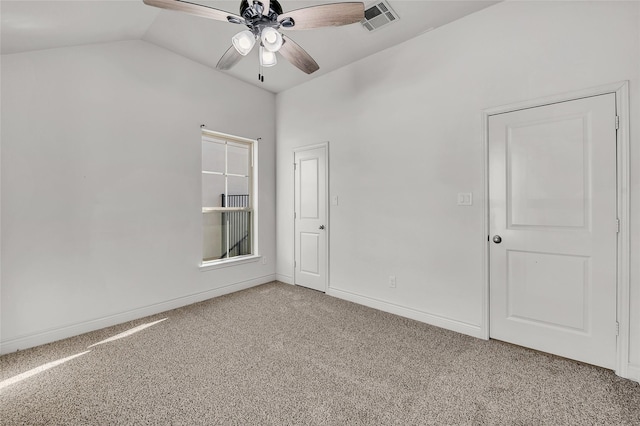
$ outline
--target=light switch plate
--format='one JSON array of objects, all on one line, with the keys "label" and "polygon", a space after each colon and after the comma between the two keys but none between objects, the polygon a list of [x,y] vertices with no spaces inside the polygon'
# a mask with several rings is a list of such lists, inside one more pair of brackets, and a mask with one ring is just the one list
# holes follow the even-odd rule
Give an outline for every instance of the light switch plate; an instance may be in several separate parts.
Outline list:
[{"label": "light switch plate", "polygon": [[457,205],[464,206],[471,206],[473,203],[473,198],[472,193],[458,193],[457,198]]}]

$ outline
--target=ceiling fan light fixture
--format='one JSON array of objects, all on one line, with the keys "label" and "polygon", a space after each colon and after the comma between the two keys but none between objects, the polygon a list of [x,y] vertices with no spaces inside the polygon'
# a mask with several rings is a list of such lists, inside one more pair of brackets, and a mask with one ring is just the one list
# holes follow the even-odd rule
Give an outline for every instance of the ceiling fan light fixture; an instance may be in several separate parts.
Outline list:
[{"label": "ceiling fan light fixture", "polygon": [[256,42],[255,37],[252,32],[248,30],[245,30],[238,33],[232,37],[232,43],[235,48],[242,56],[246,56],[252,49]]},{"label": "ceiling fan light fixture", "polygon": [[[346,1],[305,7],[284,13],[278,0],[240,0],[239,15],[215,8],[194,3],[189,0],[142,0],[149,6],[176,11],[214,20],[244,25],[248,28],[232,37],[232,46],[228,48],[216,65],[216,70],[228,70],[250,53],[257,42],[260,46],[259,57],[261,66],[269,67],[277,64],[277,51],[287,61],[308,75],[320,69],[318,64],[305,50],[290,38],[285,39],[283,33],[291,29],[309,29],[341,26],[361,22],[365,17],[364,3],[357,1]],[[382,3],[386,0],[375,0]],[[260,81],[264,81],[261,75]]]},{"label": "ceiling fan light fixture", "polygon": [[260,46],[260,65],[264,67],[269,67],[273,66],[277,64],[277,60],[276,53],[268,50],[263,46]]},{"label": "ceiling fan light fixture", "polygon": [[261,38],[262,46],[267,50],[271,52],[276,52],[282,47],[283,41],[282,35],[278,31],[272,27],[265,27],[261,33]]}]

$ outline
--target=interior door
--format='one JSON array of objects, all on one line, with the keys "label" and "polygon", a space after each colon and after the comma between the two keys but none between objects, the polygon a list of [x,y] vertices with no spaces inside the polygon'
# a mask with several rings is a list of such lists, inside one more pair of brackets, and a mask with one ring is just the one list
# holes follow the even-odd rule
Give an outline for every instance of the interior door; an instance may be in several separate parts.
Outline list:
[{"label": "interior door", "polygon": [[295,284],[325,292],[327,287],[327,154],[326,146],[315,148],[295,151],[295,265],[294,278]]},{"label": "interior door", "polygon": [[602,95],[491,116],[489,120],[490,268],[490,337],[611,369],[615,368],[617,327],[616,314],[617,215],[615,94]]}]

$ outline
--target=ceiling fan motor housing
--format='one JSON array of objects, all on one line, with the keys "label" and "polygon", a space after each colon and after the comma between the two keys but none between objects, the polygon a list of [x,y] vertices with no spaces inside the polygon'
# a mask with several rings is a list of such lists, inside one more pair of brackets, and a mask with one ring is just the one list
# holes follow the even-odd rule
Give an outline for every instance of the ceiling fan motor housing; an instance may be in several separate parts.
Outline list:
[{"label": "ceiling fan motor housing", "polygon": [[261,9],[263,3],[258,1],[250,0],[241,0],[240,9],[240,15],[246,20],[244,22],[251,32],[257,37],[259,37],[263,29],[269,27],[277,29],[282,25],[277,20],[278,16],[282,14],[282,8],[277,0],[271,0],[269,12],[267,15],[263,15]]},{"label": "ceiling fan motor housing", "polygon": [[[251,0],[251,6],[248,0],[241,0],[240,9],[240,16],[244,17],[248,21],[253,21],[256,17],[260,17],[261,14],[256,11],[253,5],[253,0]],[[271,0],[269,13],[265,16],[266,20],[275,21],[278,15],[282,15],[283,11],[281,6],[277,0]],[[262,2],[257,2],[262,5]]]}]

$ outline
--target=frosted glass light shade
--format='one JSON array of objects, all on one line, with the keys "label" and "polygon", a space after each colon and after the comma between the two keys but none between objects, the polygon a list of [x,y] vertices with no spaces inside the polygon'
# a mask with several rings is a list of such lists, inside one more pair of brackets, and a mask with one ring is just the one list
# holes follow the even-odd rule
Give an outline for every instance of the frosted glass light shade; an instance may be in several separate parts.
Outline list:
[{"label": "frosted glass light shade", "polygon": [[281,34],[275,29],[271,27],[267,27],[262,30],[261,35],[261,42],[265,49],[271,52],[277,52],[281,47],[283,43],[283,39]]},{"label": "frosted glass light shade", "polygon": [[232,43],[235,48],[241,55],[246,56],[252,49],[256,42],[255,37],[249,30],[245,30],[240,32],[232,37]]},{"label": "frosted glass light shade", "polygon": [[268,50],[262,46],[260,46],[260,65],[264,67],[270,67],[276,65],[277,63],[276,53]]}]

